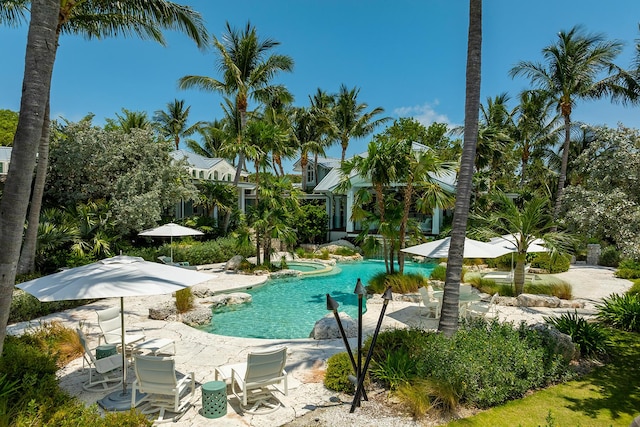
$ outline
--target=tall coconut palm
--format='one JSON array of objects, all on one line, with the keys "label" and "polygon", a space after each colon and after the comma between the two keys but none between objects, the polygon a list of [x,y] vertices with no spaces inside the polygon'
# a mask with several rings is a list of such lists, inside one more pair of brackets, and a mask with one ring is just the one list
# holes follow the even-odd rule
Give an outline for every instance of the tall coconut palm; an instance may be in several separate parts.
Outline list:
[{"label": "tall coconut palm", "polygon": [[[396,142],[385,135],[376,135],[373,141],[369,143],[366,157],[356,156],[342,162],[340,167],[342,177],[340,185],[341,190],[348,190],[351,186],[350,178],[356,173],[370,181],[375,193],[376,218],[379,223],[379,230],[382,237],[386,271],[389,275],[394,273],[393,250],[389,251],[389,236],[381,230],[385,227],[386,216],[385,192],[392,183],[396,182],[399,174],[400,157],[396,155]],[[364,188],[365,195],[360,192],[358,199],[362,202],[362,195],[367,196]]]},{"label": "tall coconut palm", "polygon": [[533,85],[552,96],[563,119],[565,132],[562,153],[562,161],[555,198],[554,218],[557,218],[562,202],[562,196],[566,180],[566,173],[569,160],[569,148],[571,137],[571,115],[576,102],[581,99],[591,99],[600,97],[607,93],[606,86],[611,84],[610,75],[600,78],[603,73],[615,68],[613,61],[622,50],[622,43],[618,41],[608,41],[602,34],[586,34],[579,25],[568,31],[560,31],[557,43],[545,47],[542,51],[545,63],[538,63],[527,61],[519,62],[509,71],[512,77],[521,75],[529,78]]},{"label": "tall coconut palm", "polygon": [[[208,36],[200,15],[189,7],[162,0],[130,1],[126,2],[91,0],[76,2],[57,0],[6,0],[0,3],[0,14],[3,24],[9,18],[17,17],[15,6],[23,7],[29,3],[31,16],[27,47],[20,114],[11,161],[14,166],[8,175],[0,210],[0,234],[5,242],[11,240],[12,250],[4,250],[0,256],[0,265],[8,267],[0,267],[0,355],[6,331],[6,323],[18,261],[21,256],[19,252],[29,199],[29,191],[37,153],[41,165],[37,171],[28,222],[29,226],[25,236],[23,270],[32,270],[35,254],[39,216],[46,177],[46,160],[48,156],[48,110],[52,71],[61,34],[80,34],[89,39],[100,39],[117,35],[136,35],[141,38],[165,43],[161,29],[172,29],[184,32],[200,46],[207,45]],[[34,124],[41,127],[37,130],[33,129]],[[35,140],[39,147],[33,146]]]},{"label": "tall coconut palm", "polygon": [[157,127],[160,134],[165,138],[169,138],[173,141],[176,150],[179,150],[180,141],[182,136],[189,136],[195,133],[200,123],[189,126],[187,125],[191,106],[185,107],[185,101],[176,99],[172,102],[167,103],[166,110],[159,110],[155,112],[153,117],[154,123]]},{"label": "tall coconut palm", "polygon": [[374,117],[384,112],[383,108],[377,107],[368,112],[364,111],[369,107],[366,103],[359,103],[358,98],[360,90],[356,87],[349,89],[343,84],[335,98],[335,103],[333,107],[333,122],[336,134],[335,136],[340,143],[342,148],[341,161],[345,160],[346,152],[351,138],[361,138],[365,137],[373,132],[377,126],[389,120],[389,117],[385,117],[374,119]]},{"label": "tall coconut palm", "polygon": [[[214,37],[214,45],[219,54],[218,65],[222,71],[223,75],[221,80],[205,76],[190,75],[182,77],[179,81],[180,89],[198,88],[202,90],[218,92],[235,98],[235,105],[240,117],[240,131],[237,136],[238,145],[242,144],[243,132],[247,122],[247,115],[249,98],[259,102],[265,102],[274,88],[273,79],[279,71],[293,71],[293,61],[289,56],[269,53],[281,43],[269,38],[265,39],[259,38],[255,27],[248,22],[242,31],[232,28],[227,21],[226,26],[226,32],[221,40]],[[245,156],[240,149],[234,184],[237,187],[244,166]]]},{"label": "tall coconut palm", "polygon": [[198,142],[192,139],[187,139],[185,142],[186,146],[192,151],[197,154],[205,157],[214,158],[221,157],[222,147],[227,143],[228,135],[226,131],[227,127],[226,121],[216,119],[210,122],[199,122],[196,131],[201,136],[201,142]]},{"label": "tall coconut palm", "polygon": [[11,161],[12,166],[8,172],[0,202],[0,235],[3,241],[3,249],[0,253],[0,355],[2,352],[14,286],[28,204],[31,190],[32,178],[46,114],[46,108],[57,46],[52,37],[55,33],[61,4],[56,0],[32,0],[31,5],[31,18],[29,27],[25,60],[25,75],[23,83],[19,120],[14,140]]},{"label": "tall coconut palm", "polygon": [[478,134],[478,117],[480,102],[481,63],[482,29],[482,0],[470,0],[469,7],[469,24],[466,75],[464,137],[463,148],[456,190],[456,199],[447,266],[442,309],[438,330],[450,337],[457,330],[459,303],[459,289],[461,278],[463,255],[471,193],[471,185],[474,169],[475,154]]},{"label": "tall coconut palm", "polygon": [[544,91],[522,91],[519,97],[519,104],[516,108],[512,133],[512,137],[520,158],[520,189],[524,187],[527,177],[528,168],[531,156],[535,152],[546,149],[554,144],[557,138],[558,122],[558,116],[552,113],[555,103]]}]

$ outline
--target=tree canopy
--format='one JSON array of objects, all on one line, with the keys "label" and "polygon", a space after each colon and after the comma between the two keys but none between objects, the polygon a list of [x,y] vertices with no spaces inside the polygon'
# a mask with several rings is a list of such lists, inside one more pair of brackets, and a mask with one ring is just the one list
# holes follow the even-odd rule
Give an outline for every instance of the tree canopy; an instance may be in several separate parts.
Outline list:
[{"label": "tree canopy", "polygon": [[92,125],[89,119],[59,126],[52,139],[49,174],[46,197],[50,205],[55,203],[67,206],[98,200],[108,200],[118,231],[124,235],[155,225],[165,210],[171,207],[182,199],[197,199],[196,190],[184,165],[172,161],[169,155],[170,143],[156,141],[151,129],[130,129],[128,133],[120,129],[106,130]]}]

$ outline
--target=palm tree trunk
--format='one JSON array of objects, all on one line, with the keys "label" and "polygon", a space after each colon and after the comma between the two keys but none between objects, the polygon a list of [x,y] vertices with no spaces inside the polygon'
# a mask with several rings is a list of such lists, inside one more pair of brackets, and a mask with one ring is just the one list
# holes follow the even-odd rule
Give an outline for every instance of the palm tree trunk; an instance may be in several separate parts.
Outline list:
[{"label": "palm tree trunk", "polygon": [[60,7],[59,0],[31,0],[31,14],[25,59],[25,68],[19,119],[14,141],[11,159],[11,167],[8,172],[0,205],[0,236],[2,236],[3,249],[0,253],[0,355],[2,353],[16,273],[30,193],[36,161],[36,156],[41,136],[47,101],[50,93],[52,71],[56,55],[57,45],[55,37]]},{"label": "palm tree trunk", "polygon": [[398,255],[399,273],[403,275],[404,269],[404,265],[405,255],[402,251],[405,247],[406,242],[405,241],[406,231],[413,193],[412,176],[407,181],[404,194],[403,209],[403,214],[399,228],[399,246]]},{"label": "palm tree trunk", "polygon": [[526,257],[526,252],[524,254],[519,252],[516,256],[516,263],[514,272],[514,276],[515,296],[517,296],[523,293],[524,289],[525,274],[524,270]]},{"label": "palm tree trunk", "polygon": [[301,171],[302,169],[301,185],[302,191],[306,192],[307,188],[307,175],[306,171],[308,164],[308,156],[306,152],[302,152],[301,159]]},{"label": "palm tree trunk", "polygon": [[439,323],[438,330],[447,336],[451,336],[456,332],[458,324],[459,300],[459,288],[461,280],[462,265],[467,222],[469,211],[471,188],[478,133],[478,124],[480,101],[482,25],[482,0],[470,0],[468,44],[466,75],[466,90],[464,136],[464,144],[456,190],[456,199],[444,290],[442,311]]},{"label": "palm tree trunk", "polygon": [[47,174],[49,153],[50,121],[50,104],[48,100],[45,109],[45,114],[43,122],[42,134],[38,151],[38,158],[35,179],[29,209],[26,231],[17,270],[17,274],[22,274],[33,273],[35,270],[35,260],[40,214]]},{"label": "palm tree trunk", "polygon": [[562,198],[566,177],[570,147],[570,140],[571,120],[569,114],[564,114],[565,130],[565,140],[563,146],[563,151],[560,174],[558,180],[558,186],[556,192],[556,196],[553,219],[556,220],[558,217],[562,203]]}]

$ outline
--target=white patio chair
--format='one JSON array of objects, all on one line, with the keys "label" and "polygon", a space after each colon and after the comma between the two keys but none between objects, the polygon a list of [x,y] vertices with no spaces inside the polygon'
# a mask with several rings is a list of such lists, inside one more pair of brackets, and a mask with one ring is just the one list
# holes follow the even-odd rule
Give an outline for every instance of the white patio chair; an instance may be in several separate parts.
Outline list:
[{"label": "white patio chair", "polygon": [[[273,388],[286,396],[288,394],[287,375],[285,369],[287,347],[283,347],[275,350],[260,352],[253,352],[248,354],[246,363],[221,366],[215,369],[215,378],[231,383],[231,391],[240,400],[243,411],[253,414],[263,414],[273,412],[281,406],[281,402],[273,395]],[[283,384],[283,389],[278,388],[277,384]],[[259,409],[266,406],[265,410]],[[251,407],[247,409],[250,403]]]},{"label": "white patio chair", "polygon": [[[144,414],[159,412],[157,423],[175,421],[182,416],[190,404],[195,394],[195,381],[193,372],[183,376],[179,380],[175,367],[175,361],[169,357],[134,355],[134,363],[136,378],[132,385],[132,407],[136,406],[136,393],[145,393],[146,395],[138,404],[138,410]],[[173,417],[165,419],[165,411],[176,413]]]},{"label": "white patio chair", "polygon": [[497,292],[495,292],[488,303],[482,302],[471,303],[466,310],[466,314],[467,318],[472,319],[491,317],[495,317],[498,315],[498,311],[496,303],[497,297],[499,296]]},{"label": "white patio chair", "polygon": [[[96,310],[98,317],[98,324],[102,333],[99,339],[99,344],[101,340],[108,344],[114,344],[121,346],[122,337],[121,320],[121,315],[119,307],[115,306],[110,308],[102,310]],[[130,354],[135,344],[136,343],[145,339],[144,333],[139,334],[125,334],[125,350]]]},{"label": "white patio chair", "polygon": [[418,290],[421,296],[421,303],[427,313],[424,314],[437,319],[440,317],[440,312],[441,300],[435,297],[433,289],[429,284],[426,288],[421,286]]},{"label": "white patio chair", "polygon": [[89,349],[87,340],[82,330],[75,328],[84,351],[83,358],[83,369],[85,362],[88,366],[88,380],[83,385],[83,389],[87,391],[106,391],[114,389],[122,384],[123,375],[122,370],[122,354],[115,354],[99,359],[94,356],[93,351]]}]

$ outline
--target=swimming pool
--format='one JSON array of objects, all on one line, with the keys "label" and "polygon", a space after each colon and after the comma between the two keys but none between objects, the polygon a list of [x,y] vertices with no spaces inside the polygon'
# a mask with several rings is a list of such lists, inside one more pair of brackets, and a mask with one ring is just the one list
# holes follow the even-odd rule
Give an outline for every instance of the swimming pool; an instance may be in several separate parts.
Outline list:
[{"label": "swimming pool", "polygon": [[[200,328],[208,332],[228,336],[282,339],[307,338],[312,330],[315,322],[329,313],[326,309],[326,294],[329,293],[340,305],[339,311],[343,311],[353,318],[357,318],[357,297],[353,293],[357,278],[361,278],[364,285],[376,274],[385,270],[384,262],[368,260],[356,263],[344,263],[334,267],[330,274],[318,276],[306,276],[302,278],[270,280],[263,286],[247,291],[253,298],[252,303],[235,305],[214,311],[211,325]],[[418,272],[428,277],[434,265],[426,264],[406,263],[404,272]]]}]

